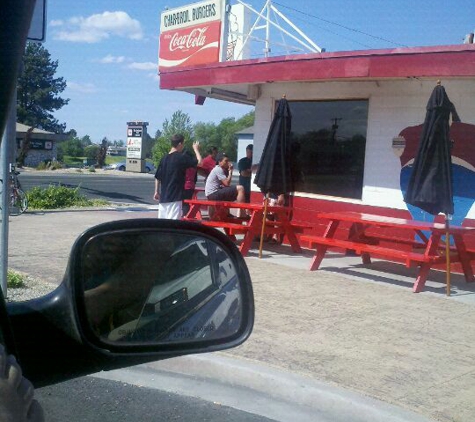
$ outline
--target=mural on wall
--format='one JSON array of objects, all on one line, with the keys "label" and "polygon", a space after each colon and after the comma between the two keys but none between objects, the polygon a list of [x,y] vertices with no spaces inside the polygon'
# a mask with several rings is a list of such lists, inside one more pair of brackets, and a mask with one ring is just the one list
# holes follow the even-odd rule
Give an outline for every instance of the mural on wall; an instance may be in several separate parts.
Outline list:
[{"label": "mural on wall", "polygon": [[[475,125],[458,122],[452,122],[450,129],[450,136],[453,144],[452,151],[452,165],[453,177],[454,211],[451,224],[456,225],[461,225],[475,201]],[[423,125],[421,125],[404,128],[397,137],[393,139],[393,150],[399,158],[401,163],[400,184],[402,193],[405,194],[406,192]],[[414,206],[407,204],[410,213],[414,220],[433,221],[434,217],[430,214]]]}]

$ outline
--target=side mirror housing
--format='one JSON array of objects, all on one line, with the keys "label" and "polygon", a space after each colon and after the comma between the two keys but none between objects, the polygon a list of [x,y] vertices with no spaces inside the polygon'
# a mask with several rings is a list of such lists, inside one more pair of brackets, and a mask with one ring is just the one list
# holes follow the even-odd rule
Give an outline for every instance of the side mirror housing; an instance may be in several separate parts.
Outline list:
[{"label": "side mirror housing", "polygon": [[111,369],[184,354],[216,351],[236,346],[245,341],[251,333],[254,319],[254,306],[251,280],[244,260],[235,245],[222,233],[193,223],[158,219],[137,219],[111,222],[97,226],[83,233],[73,246],[64,282],[50,295],[32,301],[8,305],[18,356],[26,376],[38,386],[106,369]]}]

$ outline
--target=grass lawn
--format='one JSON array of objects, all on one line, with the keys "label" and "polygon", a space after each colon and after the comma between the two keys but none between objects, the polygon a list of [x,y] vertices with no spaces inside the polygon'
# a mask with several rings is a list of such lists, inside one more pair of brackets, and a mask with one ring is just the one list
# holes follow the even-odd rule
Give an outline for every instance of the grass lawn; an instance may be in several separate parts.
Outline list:
[{"label": "grass lawn", "polygon": [[82,167],[83,165],[83,160],[87,157],[75,157],[64,155],[62,160],[63,164],[67,166],[68,167]]},{"label": "grass lawn", "polygon": [[[65,155],[62,161],[65,166],[70,167],[83,167],[85,158],[87,157],[74,157]],[[119,162],[125,162],[127,157],[123,156],[106,156],[105,163],[105,165],[107,165]],[[150,159],[145,160],[153,164],[152,160]]]}]

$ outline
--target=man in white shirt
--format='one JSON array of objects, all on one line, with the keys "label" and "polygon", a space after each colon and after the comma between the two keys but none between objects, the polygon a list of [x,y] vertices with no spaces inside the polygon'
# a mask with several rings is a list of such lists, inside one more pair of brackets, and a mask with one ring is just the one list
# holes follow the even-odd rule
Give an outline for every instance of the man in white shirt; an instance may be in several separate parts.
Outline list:
[{"label": "man in white shirt", "polygon": [[243,185],[237,185],[231,186],[233,167],[229,160],[228,156],[224,153],[220,153],[217,158],[217,164],[206,179],[205,190],[205,195],[209,200],[220,201],[235,201],[241,203],[245,203],[245,191]]}]

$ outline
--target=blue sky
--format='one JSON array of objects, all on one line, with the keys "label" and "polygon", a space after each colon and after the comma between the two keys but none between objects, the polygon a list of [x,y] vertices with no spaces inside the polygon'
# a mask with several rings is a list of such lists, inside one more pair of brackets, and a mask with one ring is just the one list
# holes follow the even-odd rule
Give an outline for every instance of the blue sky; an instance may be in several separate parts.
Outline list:
[{"label": "blue sky", "polygon": [[[54,60],[59,62],[56,76],[64,77],[68,86],[61,96],[70,99],[69,104],[54,114],[57,119],[67,124],[67,129],[75,129],[79,136],[89,135],[94,142],[99,142],[105,136],[110,140],[126,139],[126,122],[132,120],[149,121],[149,133],[153,134],[176,109],[188,113],[194,123],[199,121],[219,123],[221,119],[228,117],[238,118],[250,111],[252,107],[207,99],[203,106],[197,106],[190,94],[160,90],[157,69],[158,45],[160,14],[167,5],[170,9],[194,2],[183,0],[152,1],[148,0],[97,0],[93,2],[48,0],[46,47]],[[475,30],[475,2],[471,0],[395,0],[391,1],[371,0],[278,0],[273,4],[317,44],[329,51],[335,51],[456,44],[462,43],[464,35]],[[247,0],[255,9],[262,10],[265,0]]]}]

